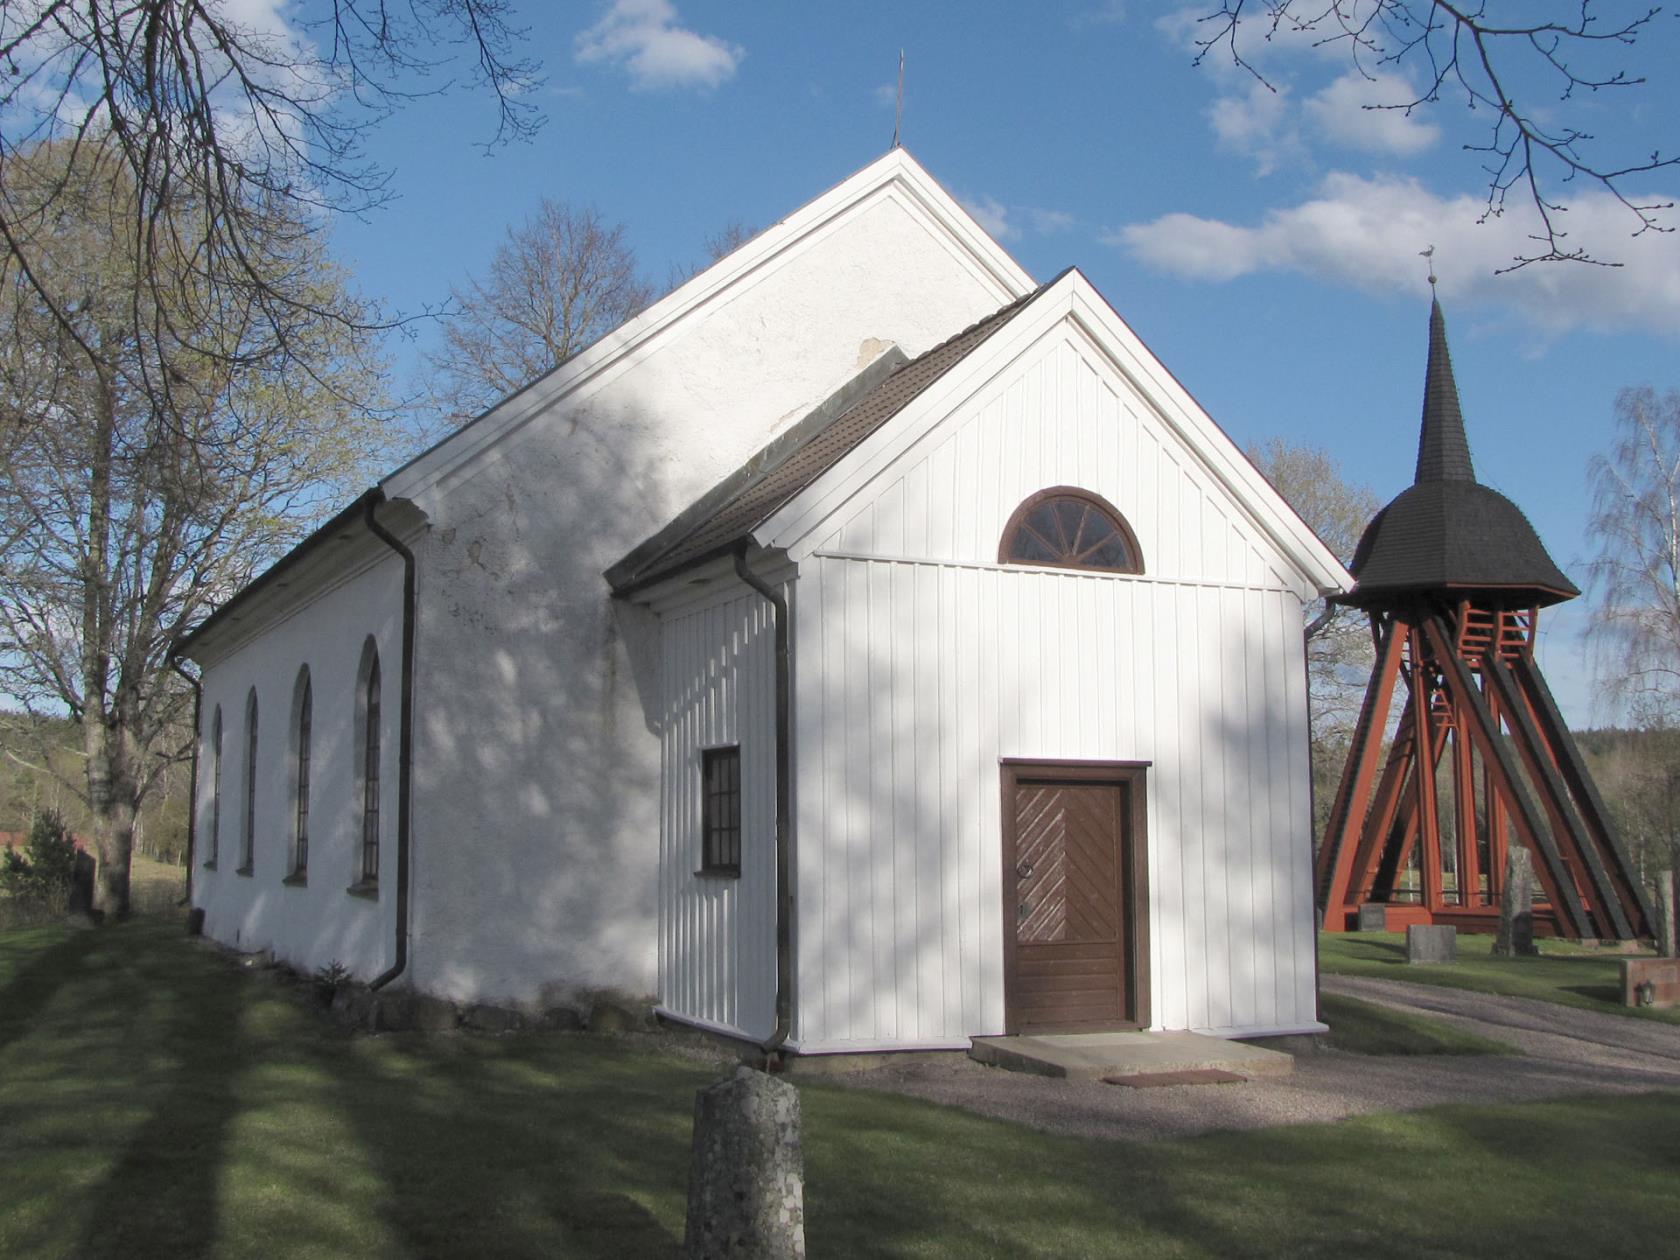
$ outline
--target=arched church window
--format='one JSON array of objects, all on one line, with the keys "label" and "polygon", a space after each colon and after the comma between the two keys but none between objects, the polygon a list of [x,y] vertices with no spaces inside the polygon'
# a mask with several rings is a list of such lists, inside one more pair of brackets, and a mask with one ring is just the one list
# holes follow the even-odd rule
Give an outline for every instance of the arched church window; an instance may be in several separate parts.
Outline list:
[{"label": "arched church window", "polygon": [[361,742],[359,750],[359,776],[361,792],[360,845],[357,887],[370,890],[377,886],[379,871],[381,735],[381,673],[377,648],[371,636],[365,645],[361,675],[362,684],[358,707]]},{"label": "arched church window", "polygon": [[245,770],[243,803],[244,811],[241,841],[241,859],[237,873],[248,875],[254,870],[254,854],[258,753],[258,703],[256,690],[252,688],[248,694],[246,712]]},{"label": "arched church window", "polygon": [[1005,528],[1000,545],[999,563],[1130,573],[1143,573],[1143,556],[1132,531],[1121,514],[1098,495],[1075,487],[1061,486],[1034,493],[1017,508]]},{"label": "arched church window", "polygon": [[295,811],[292,880],[301,881],[306,875],[308,865],[312,728],[312,686],[309,670],[306,664],[301,668],[296,688],[294,726],[294,763]]}]

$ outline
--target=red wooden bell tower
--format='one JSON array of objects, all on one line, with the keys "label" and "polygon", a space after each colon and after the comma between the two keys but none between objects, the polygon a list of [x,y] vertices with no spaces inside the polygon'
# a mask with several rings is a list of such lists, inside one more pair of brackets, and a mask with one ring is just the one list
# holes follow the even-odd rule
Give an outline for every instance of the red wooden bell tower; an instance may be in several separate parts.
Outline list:
[{"label": "red wooden bell tower", "polygon": [[[1636,938],[1653,934],[1651,907],[1537,664],[1533,647],[1540,609],[1580,593],[1552,562],[1527,519],[1507,498],[1475,480],[1439,305],[1432,304],[1425,396],[1415,480],[1366,528],[1351,565],[1356,586],[1338,600],[1369,614],[1377,657],[1315,868],[1318,898],[1326,931],[1357,928],[1361,906],[1382,904],[1390,931],[1412,923],[1452,924],[1464,931],[1495,931],[1508,845],[1527,847],[1546,902],[1534,906],[1535,931],[1575,938]],[[1403,707],[1385,758],[1383,744],[1397,685],[1403,689]],[[1416,891],[1403,893],[1397,885],[1415,857],[1419,878]],[[1450,810],[1440,787],[1450,782]]]}]

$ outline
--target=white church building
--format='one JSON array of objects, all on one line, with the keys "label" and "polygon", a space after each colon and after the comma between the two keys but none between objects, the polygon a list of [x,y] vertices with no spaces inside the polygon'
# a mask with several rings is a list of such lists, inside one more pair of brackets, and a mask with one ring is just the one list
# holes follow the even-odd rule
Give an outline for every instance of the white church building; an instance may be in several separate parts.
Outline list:
[{"label": "white church building", "polygon": [[313,969],[337,960],[361,979],[467,1002],[549,1006],[601,988],[645,999],[667,1018],[797,1053],[967,1047],[972,1036],[1031,1030],[1136,1027],[1256,1035],[1317,1030],[1303,607],[1352,583],[1343,568],[1078,271],[1037,285],[910,156],[896,149],[745,244],[585,351],[379,482],[178,645],[203,671],[192,897],[212,938]]}]

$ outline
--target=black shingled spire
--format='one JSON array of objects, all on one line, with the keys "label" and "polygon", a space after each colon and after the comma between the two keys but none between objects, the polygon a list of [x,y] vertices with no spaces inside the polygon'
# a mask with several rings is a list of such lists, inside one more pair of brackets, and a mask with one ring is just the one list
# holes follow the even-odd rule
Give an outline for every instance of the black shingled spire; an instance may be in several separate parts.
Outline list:
[{"label": "black shingled spire", "polygon": [[1432,299],[1428,355],[1421,428],[1415,477],[1415,483],[1441,480],[1476,481],[1468,445],[1447,342],[1444,317],[1438,302]]},{"label": "black shingled spire", "polygon": [[1488,607],[1545,606],[1575,597],[1580,592],[1554,564],[1523,513],[1504,496],[1475,480],[1447,345],[1444,319],[1438,303],[1432,301],[1428,362],[1415,482],[1371,520],[1349,566],[1356,579],[1355,588],[1335,601],[1372,610],[1401,606],[1427,594],[1471,597]]}]

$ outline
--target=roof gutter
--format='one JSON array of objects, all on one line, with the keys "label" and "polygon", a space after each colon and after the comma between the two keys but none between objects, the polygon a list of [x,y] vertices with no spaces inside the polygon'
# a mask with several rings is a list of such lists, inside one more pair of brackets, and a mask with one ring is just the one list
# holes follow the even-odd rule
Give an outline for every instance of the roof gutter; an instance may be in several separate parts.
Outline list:
[{"label": "roof gutter", "polygon": [[416,564],[413,552],[375,519],[375,510],[385,499],[384,493],[376,489],[363,497],[363,519],[369,531],[402,558],[404,568],[403,585],[402,661],[400,698],[397,824],[397,865],[395,958],[392,966],[370,983],[370,990],[378,991],[396,979],[407,968],[409,947],[409,898],[411,831],[410,805],[412,770],[415,633],[416,623]]},{"label": "roof gutter", "polygon": [[775,1028],[760,1046],[767,1056],[775,1056],[791,1032],[792,974],[791,944],[794,914],[790,866],[791,846],[790,652],[787,602],[779,591],[752,572],[746,561],[746,552],[751,543],[746,539],[733,552],[735,575],[772,605],[774,621],[775,679],[775,776],[776,940]]}]

